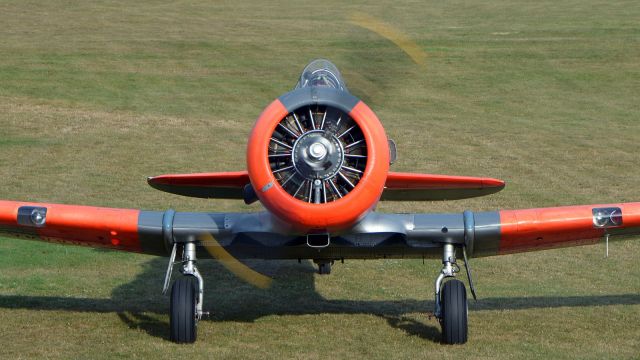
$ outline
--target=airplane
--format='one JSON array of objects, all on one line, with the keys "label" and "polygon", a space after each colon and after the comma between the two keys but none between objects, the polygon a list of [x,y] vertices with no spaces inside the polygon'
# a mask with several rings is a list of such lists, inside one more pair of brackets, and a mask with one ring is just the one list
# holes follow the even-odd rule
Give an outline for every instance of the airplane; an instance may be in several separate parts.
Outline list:
[{"label": "airplane", "polygon": [[443,344],[462,344],[468,340],[467,289],[463,282],[455,278],[461,270],[457,260],[462,256],[470,290],[475,299],[475,292],[468,258],[500,255],[593,243],[614,236],[640,234],[640,202],[477,212],[467,210],[462,213],[381,213],[375,211],[378,201],[433,201],[471,198],[496,193],[505,187],[505,181],[491,178],[391,172],[389,168],[396,159],[396,144],[387,137],[380,121],[367,105],[349,92],[339,70],[329,60],[317,59],[305,66],[295,87],[269,104],[257,119],[247,143],[247,171],[188,174],[167,174],[148,178],[148,184],[158,190],[189,197],[244,200],[246,204],[260,202],[265,211],[241,213],[154,211],[11,201],[0,201],[0,235],[18,238],[104,248],[169,257],[163,292],[168,290],[174,266],[178,264],[181,275],[172,284],[170,298],[170,339],[177,343],[194,343],[197,337],[197,323],[206,313],[203,309],[204,280],[197,268],[197,258],[214,257],[219,249],[234,259],[309,259],[317,263],[319,274],[330,274],[333,262],[348,259],[419,258],[441,259],[442,267],[434,282],[434,315],[441,323]]}]

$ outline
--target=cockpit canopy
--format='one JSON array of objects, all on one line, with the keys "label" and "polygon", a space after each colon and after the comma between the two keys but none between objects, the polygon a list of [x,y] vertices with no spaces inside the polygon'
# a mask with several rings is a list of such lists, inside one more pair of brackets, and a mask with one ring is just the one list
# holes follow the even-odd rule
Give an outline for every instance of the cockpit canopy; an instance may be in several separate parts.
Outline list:
[{"label": "cockpit canopy", "polygon": [[304,69],[295,88],[296,89],[308,87],[328,87],[343,91],[348,91],[341,74],[335,65],[331,62],[325,59],[316,59],[309,63]]}]

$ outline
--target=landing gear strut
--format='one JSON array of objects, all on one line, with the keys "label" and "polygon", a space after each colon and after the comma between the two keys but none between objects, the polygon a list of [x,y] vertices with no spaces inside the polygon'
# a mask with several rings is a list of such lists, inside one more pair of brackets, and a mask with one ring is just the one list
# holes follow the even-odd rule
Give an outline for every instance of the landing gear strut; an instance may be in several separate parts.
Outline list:
[{"label": "landing gear strut", "polygon": [[[197,323],[206,313],[202,311],[203,297],[203,280],[196,266],[196,245],[192,242],[182,244],[182,258],[180,272],[184,275],[175,281],[172,287],[170,305],[170,340],[179,343],[194,343],[197,337]],[[168,285],[170,281],[173,265],[176,264],[175,259],[178,245],[176,242],[173,247],[168,267],[164,285],[163,294],[168,290]]]},{"label": "landing gear strut", "polygon": [[445,244],[443,250],[443,267],[440,274],[435,282],[435,306],[434,315],[439,319],[442,330],[442,341],[447,344],[462,344],[467,341],[468,329],[468,309],[466,291],[464,284],[460,281],[456,279],[448,281],[442,284],[446,278],[454,277],[460,270],[456,263],[455,252],[455,247],[451,244]]}]

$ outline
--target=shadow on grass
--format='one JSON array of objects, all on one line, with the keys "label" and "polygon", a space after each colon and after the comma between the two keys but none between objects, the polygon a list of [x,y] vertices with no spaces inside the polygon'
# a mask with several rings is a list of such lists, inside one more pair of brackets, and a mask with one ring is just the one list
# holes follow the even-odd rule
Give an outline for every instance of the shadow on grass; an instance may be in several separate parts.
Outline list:
[{"label": "shadow on grass", "polygon": [[[255,288],[236,278],[217,262],[202,260],[200,269],[205,279],[205,310],[213,310],[209,321],[233,321],[250,322],[264,316],[273,315],[332,314],[372,314],[384,318],[391,327],[402,330],[408,334],[435,341],[440,341],[440,330],[435,320],[419,321],[406,315],[413,313],[427,313],[433,310],[433,300],[364,301],[352,300],[333,300],[325,299],[315,291],[314,279],[315,269],[310,262],[298,263],[294,261],[259,261],[247,263],[254,269],[275,279],[272,286],[265,290]],[[46,296],[30,296],[10,295],[0,296],[0,307],[8,308],[94,312],[115,312],[125,324],[132,328],[140,329],[155,337],[168,339],[168,324],[164,315],[168,313],[168,297],[159,295],[167,259],[157,258],[148,262],[145,269],[132,281],[113,290],[111,299],[99,299]],[[511,310],[538,308],[598,306],[609,305],[640,305],[640,294],[623,294],[618,295],[550,297],[481,298],[478,302],[470,301],[470,311]],[[432,295],[425,293],[425,298]]]}]

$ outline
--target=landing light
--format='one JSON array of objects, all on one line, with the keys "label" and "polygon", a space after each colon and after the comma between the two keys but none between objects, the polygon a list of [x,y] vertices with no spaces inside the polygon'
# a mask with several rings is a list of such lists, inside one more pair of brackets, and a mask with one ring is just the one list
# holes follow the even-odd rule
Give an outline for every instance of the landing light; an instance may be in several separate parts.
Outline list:
[{"label": "landing light", "polygon": [[17,222],[18,224],[31,227],[44,227],[46,223],[47,207],[24,206],[18,207]]},{"label": "landing light", "polygon": [[31,220],[34,224],[35,225],[40,226],[44,225],[46,219],[45,214],[41,209],[36,208],[32,210],[31,215]]},{"label": "landing light", "polygon": [[623,221],[621,208],[615,207],[611,207],[609,208],[595,208],[592,210],[593,218],[593,223],[594,227],[599,228],[603,228],[616,227],[622,225]]}]

